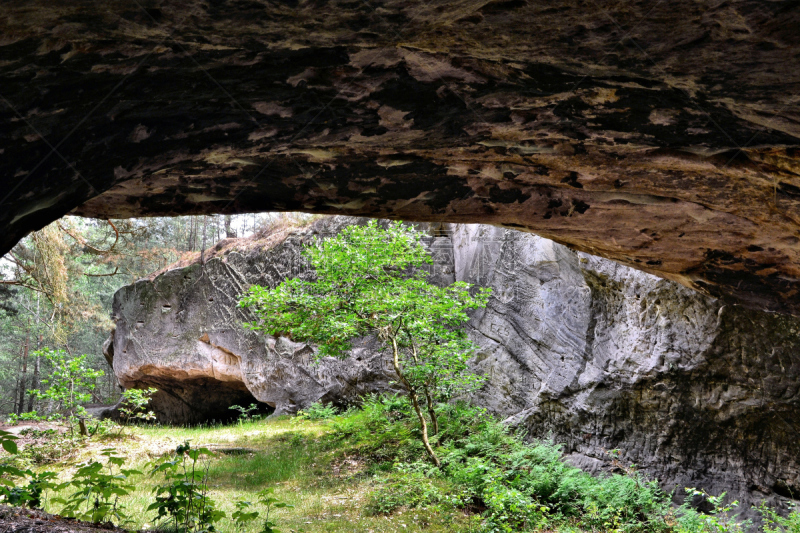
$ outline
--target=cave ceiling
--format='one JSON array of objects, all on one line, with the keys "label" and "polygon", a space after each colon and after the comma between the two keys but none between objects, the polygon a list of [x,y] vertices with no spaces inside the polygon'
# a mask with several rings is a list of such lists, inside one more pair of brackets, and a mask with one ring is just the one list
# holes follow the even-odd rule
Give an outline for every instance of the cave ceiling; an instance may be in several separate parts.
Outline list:
[{"label": "cave ceiling", "polygon": [[5,0],[0,8],[0,252],[4,253],[24,235],[67,213],[100,218],[287,210],[387,217],[413,220],[488,223],[534,232],[580,250],[603,256],[752,308],[800,315],[800,3],[787,0],[554,1],[512,0],[415,1],[411,0],[143,0],[104,2],[40,0]]}]

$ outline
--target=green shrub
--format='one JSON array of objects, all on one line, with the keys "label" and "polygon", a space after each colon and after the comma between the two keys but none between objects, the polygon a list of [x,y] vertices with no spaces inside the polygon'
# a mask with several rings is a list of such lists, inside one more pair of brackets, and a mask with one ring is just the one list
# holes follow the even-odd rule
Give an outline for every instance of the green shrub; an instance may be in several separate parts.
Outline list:
[{"label": "green shrub", "polygon": [[230,406],[229,409],[238,411],[239,413],[237,420],[240,426],[245,422],[250,421],[253,417],[252,413],[258,409],[257,405],[253,403],[248,407],[244,407],[237,405]]},{"label": "green shrub", "polygon": [[97,461],[87,462],[80,466],[71,480],[63,484],[60,488],[74,487],[76,489],[67,499],[59,497],[52,499],[53,503],[61,503],[65,505],[60,512],[62,516],[99,523],[114,521],[118,524],[127,521],[129,517],[124,510],[124,506],[119,502],[119,498],[128,495],[132,491],[133,486],[128,479],[133,475],[142,474],[137,470],[121,468],[127,460],[123,457],[117,456],[114,448],[107,448],[100,453],[107,458],[105,465]]},{"label": "green shrub", "polygon": [[[34,472],[29,469],[22,470],[8,461],[0,462],[0,500],[11,505],[26,506],[32,508],[41,508],[43,491],[47,489],[52,489],[56,487],[54,481],[58,475],[51,472]],[[0,448],[12,455],[16,455],[20,452],[16,443],[17,437],[6,431],[0,430]]]},{"label": "green shrub", "polygon": [[762,516],[764,527],[764,533],[800,533],[800,509],[797,505],[790,507],[790,514],[786,517],[779,516],[776,511],[768,507],[762,502],[758,509]]},{"label": "green shrub", "polygon": [[[738,505],[737,500],[725,505],[725,492],[716,497],[704,491],[693,488],[686,488],[687,498],[679,510],[676,517],[677,524],[676,533],[739,533],[750,530],[750,521],[737,522],[733,516],[733,511]],[[701,513],[690,506],[691,500],[697,497],[702,497],[712,507],[708,513]]]},{"label": "green shrub", "polygon": [[314,402],[307,409],[298,411],[297,418],[311,421],[331,419],[337,415],[337,409],[331,404],[326,405],[321,402]]},{"label": "green shrub", "polygon": [[389,514],[403,507],[411,509],[435,506],[443,506],[449,508],[460,507],[464,505],[463,498],[454,492],[447,482],[441,479],[433,479],[419,472],[409,472],[407,473],[398,473],[385,478],[379,488],[370,493],[365,508],[365,513],[372,516],[383,514]]},{"label": "green shrub", "polygon": [[[486,532],[535,531],[550,528],[573,527],[588,531],[701,533],[741,531],[742,526],[729,516],[732,507],[717,506],[715,513],[704,515],[685,506],[676,511],[672,508],[670,495],[660,490],[656,482],[646,478],[632,466],[623,467],[624,474],[594,477],[564,462],[560,446],[544,441],[526,441],[521,433],[514,432],[484,410],[459,402],[437,406],[440,423],[439,435],[431,441],[441,459],[441,470],[420,459],[419,441],[407,416],[410,408],[405,397],[372,397],[365,399],[361,410],[337,417],[328,438],[371,463],[370,471],[384,483],[370,495],[366,510],[370,514],[389,514],[401,508],[429,507],[446,504],[469,511],[480,511],[483,516],[483,527]],[[718,504],[722,501],[710,497],[709,501]]]},{"label": "green shrub", "polygon": [[216,508],[216,503],[208,496],[208,464],[203,464],[200,459],[202,455],[212,455],[207,448],[192,448],[188,441],[178,446],[174,456],[155,465],[150,474],[162,473],[165,481],[155,488],[156,501],[147,508],[148,511],[158,510],[157,520],[165,519],[177,532],[185,533],[207,531],[215,531],[214,524],[224,517],[225,513]]}]

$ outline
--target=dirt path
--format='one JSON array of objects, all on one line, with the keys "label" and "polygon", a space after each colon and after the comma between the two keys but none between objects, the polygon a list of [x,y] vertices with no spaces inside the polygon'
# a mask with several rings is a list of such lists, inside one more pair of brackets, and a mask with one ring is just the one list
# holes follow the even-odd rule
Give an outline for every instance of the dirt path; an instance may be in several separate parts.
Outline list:
[{"label": "dirt path", "polygon": [[107,531],[122,532],[125,530],[109,525],[95,525],[70,519],[66,519],[37,510],[31,510],[0,505],[0,533],[87,533],[91,532],[96,533]]}]

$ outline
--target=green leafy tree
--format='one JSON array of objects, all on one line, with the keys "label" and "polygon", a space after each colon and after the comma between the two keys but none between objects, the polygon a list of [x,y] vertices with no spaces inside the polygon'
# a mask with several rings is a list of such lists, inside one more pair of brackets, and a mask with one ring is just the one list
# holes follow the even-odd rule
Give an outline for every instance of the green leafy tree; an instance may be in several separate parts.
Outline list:
[{"label": "green leafy tree", "polygon": [[423,444],[429,456],[438,467],[440,463],[430,444],[428,425],[421,406],[426,404],[434,433],[438,430],[434,406],[436,401],[473,389],[480,384],[480,378],[467,370],[467,361],[474,349],[462,327],[469,319],[466,311],[486,306],[490,289],[471,290],[471,286],[462,281],[443,288],[429,283],[425,267],[433,262],[421,242],[422,233],[399,223],[392,223],[384,230],[373,221],[364,226],[349,226],[333,238],[319,241],[304,250],[304,255],[315,270],[316,280],[288,279],[272,290],[255,285],[240,301],[240,306],[252,309],[257,319],[245,326],[272,335],[287,335],[297,340],[318,345],[317,357],[344,357],[354,337],[375,333],[391,352],[393,368],[419,419]]},{"label": "green leafy tree", "polygon": [[128,389],[123,392],[119,409],[120,415],[121,425],[119,434],[121,435],[124,427],[130,423],[131,419],[136,419],[144,421],[148,421],[155,420],[156,416],[152,410],[146,410],[153,395],[157,392],[156,388],[151,387],[146,389]]},{"label": "green leafy tree", "polygon": [[43,391],[28,391],[40,398],[53,401],[57,410],[72,418],[85,412],[81,404],[91,401],[91,391],[95,389],[96,379],[104,375],[104,371],[92,369],[86,362],[87,355],[83,355],[72,357],[63,350],[52,350],[47,348],[33,353],[34,356],[44,357],[52,366],[52,372],[48,378],[42,380],[42,384],[47,388]]}]

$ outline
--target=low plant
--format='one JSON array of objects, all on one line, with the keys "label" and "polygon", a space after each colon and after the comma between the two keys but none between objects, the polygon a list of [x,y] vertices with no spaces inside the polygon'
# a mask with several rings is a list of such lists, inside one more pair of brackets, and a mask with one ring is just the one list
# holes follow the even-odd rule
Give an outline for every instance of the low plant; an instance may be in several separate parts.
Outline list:
[{"label": "low plant", "polygon": [[146,409],[152,397],[158,390],[152,387],[145,389],[128,389],[123,392],[119,408],[121,425],[120,435],[123,427],[129,424],[132,419],[135,420],[150,421],[155,420],[156,416],[152,410],[148,411]]},{"label": "low plant", "polygon": [[18,437],[9,432],[0,429],[0,445],[7,453],[12,454],[18,454],[18,447],[16,443]]},{"label": "low plant", "polygon": [[[29,469],[21,469],[7,462],[0,462],[0,500],[12,505],[25,506],[32,508],[42,508],[42,498],[44,490],[55,488],[56,473],[50,472],[34,472]],[[17,455],[19,450],[15,441],[19,438],[8,432],[0,430],[0,447],[12,455]]]},{"label": "low plant", "polygon": [[762,517],[764,533],[800,533],[800,508],[796,505],[790,506],[788,516],[784,517],[779,515],[775,510],[769,508],[764,502],[757,508]]},{"label": "low plant", "polygon": [[122,468],[127,458],[118,456],[113,448],[102,449],[101,455],[107,458],[105,465],[98,461],[92,461],[80,465],[71,480],[60,487],[64,489],[72,487],[76,490],[66,498],[53,498],[51,502],[64,504],[60,514],[66,517],[89,521],[96,523],[114,522],[118,524],[128,521],[129,517],[125,512],[125,507],[119,502],[120,498],[129,495],[133,488],[129,477],[142,474],[136,470]]},{"label": "low plant", "polygon": [[441,510],[463,507],[465,502],[464,498],[445,480],[440,477],[431,478],[423,473],[413,471],[401,472],[402,465],[393,465],[396,472],[381,480],[382,482],[377,489],[370,493],[364,511],[369,516],[390,514],[402,508],[412,509],[436,507]]},{"label": "low plant", "polygon": [[262,528],[260,533],[278,533],[277,524],[270,516],[271,512],[275,509],[284,508],[290,508],[294,506],[281,502],[273,496],[274,489],[270,488],[257,492],[258,501],[265,509],[263,517],[263,521]]},{"label": "low plant", "polygon": [[[279,508],[292,508],[293,506],[279,501],[279,500],[273,497],[273,488],[268,488],[257,493],[258,498],[257,502],[264,507],[264,512],[262,528],[259,533],[279,533],[276,522],[270,517],[272,511]],[[240,500],[235,503],[236,510],[232,514],[232,518],[238,530],[241,530],[249,524],[259,519],[261,515],[260,511],[253,510],[254,504],[248,501]]]},{"label": "low plant", "polygon": [[155,488],[156,501],[149,506],[147,510],[157,510],[157,520],[167,520],[173,527],[175,531],[180,533],[216,531],[215,524],[226,515],[216,507],[216,503],[208,496],[208,463],[200,461],[202,455],[211,455],[210,449],[202,448],[193,448],[188,441],[178,446],[174,456],[155,465],[150,474],[163,474],[164,482]]},{"label": "low plant", "polygon": [[[716,496],[695,488],[685,488],[687,496],[685,501],[676,514],[677,527],[675,529],[677,533],[739,533],[748,531],[751,525],[750,521],[737,521],[733,515],[734,510],[739,506],[737,501],[725,503],[726,492]],[[710,510],[706,512],[698,512],[692,502],[699,498],[704,501],[710,506]]]},{"label": "low plant", "polygon": [[298,411],[297,418],[311,421],[331,419],[337,415],[337,409],[331,404],[325,404],[321,402],[314,402],[306,409]]},{"label": "low plant", "polygon": [[257,404],[252,404],[248,407],[244,407],[237,405],[230,406],[229,409],[235,410],[239,412],[238,418],[237,419],[240,425],[245,422],[250,421],[253,417],[252,413],[258,409]]},{"label": "low plant", "polygon": [[46,417],[38,415],[36,410],[28,412],[22,413],[18,415],[14,413],[7,414],[7,420],[9,424],[16,424],[22,421],[38,421],[45,420]]}]

